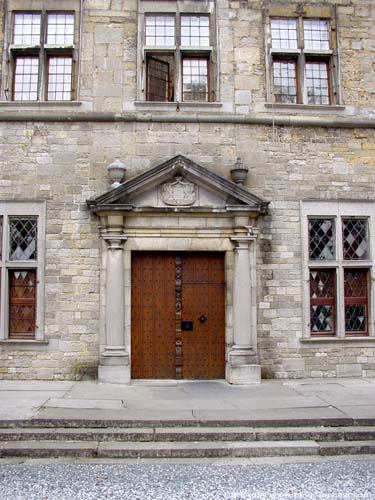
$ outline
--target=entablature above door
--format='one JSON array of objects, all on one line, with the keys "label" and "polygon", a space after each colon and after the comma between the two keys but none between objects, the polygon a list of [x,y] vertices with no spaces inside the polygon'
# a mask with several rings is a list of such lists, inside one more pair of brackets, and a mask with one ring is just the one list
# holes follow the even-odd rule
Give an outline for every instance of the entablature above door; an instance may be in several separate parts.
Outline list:
[{"label": "entablature above door", "polygon": [[171,213],[199,215],[205,216],[234,217],[242,214],[256,219],[258,215],[267,213],[268,203],[250,192],[247,188],[219,175],[183,156],[179,155],[124,182],[120,185],[97,197],[86,202],[92,214],[106,216],[119,212],[126,216],[140,214],[167,214]]}]

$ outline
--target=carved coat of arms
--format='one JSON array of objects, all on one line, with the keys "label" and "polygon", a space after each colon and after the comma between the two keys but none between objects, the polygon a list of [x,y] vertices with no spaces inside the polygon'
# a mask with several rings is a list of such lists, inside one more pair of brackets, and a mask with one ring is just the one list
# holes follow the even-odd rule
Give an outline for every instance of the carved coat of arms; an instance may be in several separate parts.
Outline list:
[{"label": "carved coat of arms", "polygon": [[196,201],[197,189],[196,185],[190,182],[185,180],[180,176],[176,176],[173,181],[167,182],[161,185],[160,192],[161,198],[163,202],[167,205],[177,206],[181,206],[192,205]]}]

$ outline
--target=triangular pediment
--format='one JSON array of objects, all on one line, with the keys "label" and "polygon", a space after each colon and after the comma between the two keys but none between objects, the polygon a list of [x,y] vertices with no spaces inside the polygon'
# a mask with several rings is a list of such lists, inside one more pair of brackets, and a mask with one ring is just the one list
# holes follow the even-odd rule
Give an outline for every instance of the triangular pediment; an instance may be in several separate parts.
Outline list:
[{"label": "triangular pediment", "polygon": [[179,155],[126,181],[119,186],[96,198],[87,202],[90,209],[95,213],[105,210],[122,210],[162,208],[169,208],[181,210],[187,209],[191,210],[208,209],[223,209],[231,207],[241,208],[259,213],[265,213],[268,203],[253,194],[246,188],[235,183],[228,179],[213,172],[181,155]]}]

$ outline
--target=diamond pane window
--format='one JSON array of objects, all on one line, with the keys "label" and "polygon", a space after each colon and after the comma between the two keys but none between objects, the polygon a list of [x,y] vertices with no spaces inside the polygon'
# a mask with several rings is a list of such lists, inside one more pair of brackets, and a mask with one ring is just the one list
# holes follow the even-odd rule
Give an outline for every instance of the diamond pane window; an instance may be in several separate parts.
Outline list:
[{"label": "diamond pane window", "polygon": [[36,325],[36,270],[11,270],[9,273],[9,338],[23,338],[27,339],[34,338]]},{"label": "diamond pane window", "polygon": [[331,260],[335,258],[335,230],[334,219],[309,219],[309,258],[312,260]]},{"label": "diamond pane window", "polygon": [[324,62],[306,62],[306,83],[308,104],[313,104],[324,105],[329,104],[330,100],[329,89],[328,64]]},{"label": "diamond pane window", "polygon": [[335,331],[335,271],[331,269],[317,270],[312,269],[310,272],[310,330],[312,334],[325,335],[334,335]]},{"label": "diamond pane window", "polygon": [[368,322],[368,269],[344,269],[344,283],[345,305],[345,332],[350,335],[361,334],[367,334],[368,330],[367,326]]},{"label": "diamond pane window", "polygon": [[272,48],[277,49],[297,49],[297,24],[296,19],[271,19],[271,30]]},{"label": "diamond pane window", "polygon": [[35,46],[40,44],[41,24],[41,17],[40,13],[16,13],[14,17],[13,43],[16,45],[29,45]]},{"label": "diamond pane window", "polygon": [[147,15],[145,19],[146,19],[146,46],[173,46],[175,43],[175,17],[172,15]]},{"label": "diamond pane window", "polygon": [[368,223],[367,219],[343,219],[342,223],[343,227],[343,256],[345,260],[361,260],[368,259]]},{"label": "diamond pane window", "polygon": [[181,45],[183,46],[204,47],[208,47],[210,43],[209,40],[209,16],[187,16],[185,15],[181,17]]},{"label": "diamond pane window", "polygon": [[316,50],[320,51],[323,50],[330,50],[329,39],[329,20],[313,19],[304,19],[303,23],[304,29],[304,39],[305,49]]},{"label": "diamond pane window", "polygon": [[54,13],[52,14],[48,14],[47,25],[47,44],[58,45],[73,45],[74,33],[74,14],[66,13]]},{"label": "diamond pane window", "polygon": [[297,86],[296,65],[296,61],[275,60],[273,64],[273,81],[275,101],[279,103],[284,103],[297,104]]},{"label": "diamond pane window", "polygon": [[72,57],[50,57],[48,67],[48,94],[47,96],[48,100],[52,100],[67,101],[71,99],[72,75]]},{"label": "diamond pane window", "polygon": [[37,256],[37,218],[10,218],[10,239],[9,258],[11,261],[20,260],[36,260]]}]

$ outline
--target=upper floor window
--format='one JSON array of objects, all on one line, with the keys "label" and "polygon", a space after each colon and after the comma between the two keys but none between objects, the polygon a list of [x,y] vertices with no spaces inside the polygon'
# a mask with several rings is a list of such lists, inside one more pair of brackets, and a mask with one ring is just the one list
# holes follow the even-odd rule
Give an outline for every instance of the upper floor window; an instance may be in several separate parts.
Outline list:
[{"label": "upper floor window", "polygon": [[47,11],[18,12],[14,10],[10,16],[11,20],[9,35],[9,64],[5,94],[7,99],[18,101],[35,101],[39,100],[60,101],[69,101],[75,99],[75,43],[77,28],[74,12]]},{"label": "upper floor window", "polygon": [[338,66],[336,49],[335,28],[331,19],[309,18],[299,15],[293,17],[270,17],[269,21],[268,50],[268,64],[270,69],[269,88],[270,97],[275,103],[294,104],[327,105],[337,104],[339,100],[338,89]]},{"label": "upper floor window", "polygon": [[216,101],[216,56],[213,23],[213,16],[209,13],[179,13],[175,12],[166,14],[145,12],[144,19],[142,42],[142,66],[144,70],[141,80],[141,91],[146,101],[170,102],[174,101],[195,102],[203,102]]}]

